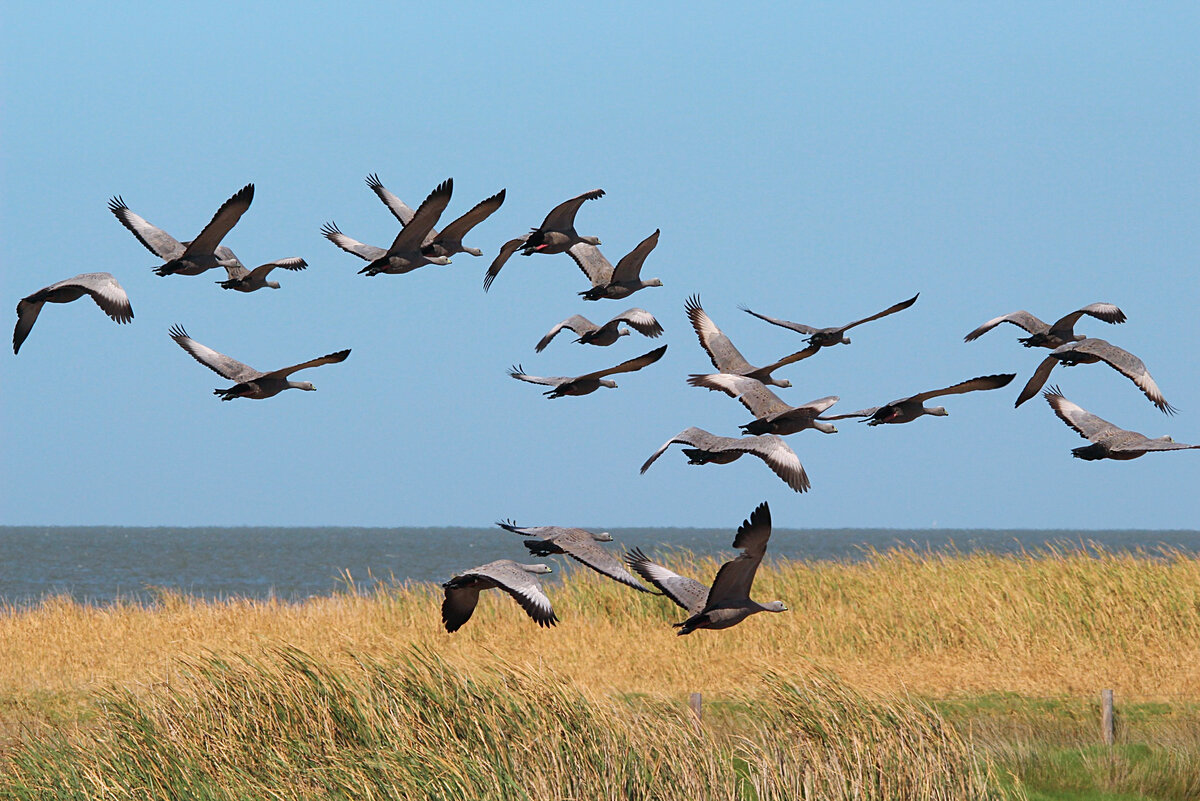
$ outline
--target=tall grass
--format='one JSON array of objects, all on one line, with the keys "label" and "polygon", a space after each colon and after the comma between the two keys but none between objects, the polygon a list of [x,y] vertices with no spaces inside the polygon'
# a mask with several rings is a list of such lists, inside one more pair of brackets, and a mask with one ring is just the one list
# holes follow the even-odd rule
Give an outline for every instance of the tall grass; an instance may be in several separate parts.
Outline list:
[{"label": "tall grass", "polygon": [[[692,691],[728,696],[744,690],[739,665],[755,671],[794,670],[803,658],[836,671],[855,687],[938,696],[1006,691],[1038,696],[1089,695],[1111,686],[1123,698],[1200,698],[1200,561],[1174,552],[1154,560],[1143,556],[1061,550],[1014,556],[931,554],[902,549],[870,554],[863,562],[770,562],[761,568],[753,593],[759,600],[784,599],[791,612],[756,616],[731,630],[676,637],[668,624],[682,619],[682,612],[664,599],[640,594],[583,570],[547,589],[562,622],[552,630],[534,627],[512,600],[496,592],[484,593],[474,619],[453,636],[440,628],[438,588],[413,584],[375,593],[348,592],[298,603],[238,600],[206,602],[162,592],[154,605],[85,606],[55,598],[29,610],[0,609],[0,655],[0,698],[77,693],[112,683],[146,687],[169,681],[178,658],[207,654],[258,654],[287,643],[335,664],[349,653],[386,657],[415,644],[440,654],[448,663],[469,669],[483,651],[511,664],[541,666],[599,692],[683,696]],[[679,572],[709,581],[718,563],[683,555],[668,560]]]},{"label": "tall grass", "polygon": [[848,688],[830,674],[818,671],[798,677],[767,675],[758,722],[739,735],[701,729],[682,706],[658,701],[620,702],[572,685],[550,671],[499,664],[469,674],[424,649],[414,648],[395,660],[360,659],[338,669],[291,648],[254,658],[194,660],[170,687],[139,694],[117,690],[104,696],[100,721],[88,734],[39,736],[17,748],[0,774],[0,796],[16,798],[302,799],[307,798],[635,799],[984,799],[1000,797],[989,783],[989,768],[933,710],[909,700],[875,700]]}]

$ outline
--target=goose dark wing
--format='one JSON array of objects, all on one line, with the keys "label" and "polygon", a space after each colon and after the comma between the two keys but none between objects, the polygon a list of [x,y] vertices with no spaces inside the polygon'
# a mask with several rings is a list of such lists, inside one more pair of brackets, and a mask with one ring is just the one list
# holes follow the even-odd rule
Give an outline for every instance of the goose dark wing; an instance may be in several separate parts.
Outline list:
[{"label": "goose dark wing", "polygon": [[530,236],[526,234],[508,241],[502,246],[500,251],[497,256],[493,261],[485,275],[483,286],[486,293],[502,268],[514,252],[523,246]]},{"label": "goose dark wing", "polygon": [[533,576],[516,563],[508,560],[502,560],[474,569],[473,574],[486,577],[515,599],[532,619],[544,627],[555,625],[558,621],[550,601],[541,589],[541,585]]},{"label": "goose dark wing", "polygon": [[434,234],[433,238],[451,242],[460,243],[463,237],[472,229],[485,220],[503,204],[507,190],[503,189],[500,192],[480,202],[467,212],[452,222],[443,229],[440,234]]},{"label": "goose dark wing", "polygon": [[396,255],[418,251],[430,238],[438,220],[451,199],[453,187],[453,178],[448,178],[436,187],[424,200],[412,218],[398,234],[387,254]]},{"label": "goose dark wing", "polygon": [[601,189],[595,189],[563,202],[551,210],[543,222],[539,230],[544,231],[567,231],[573,229],[575,216],[583,203],[588,200],[597,199],[604,196],[605,192]]},{"label": "goose dark wing", "polygon": [[231,230],[251,204],[254,194],[254,184],[249,183],[223,203],[214,216],[197,237],[186,246],[182,258],[198,254],[213,254],[226,234]]},{"label": "goose dark wing", "polygon": [[615,366],[580,376],[575,380],[601,378],[605,376],[626,372],[637,371],[659,360],[665,353],[668,346],[664,345],[654,350],[635,358],[630,359]]},{"label": "goose dark wing", "polygon": [[287,367],[281,368],[264,374],[263,377],[285,379],[293,373],[306,369],[323,365],[342,362],[349,356],[350,349],[343,350]]},{"label": "goose dark wing", "polygon": [[919,297],[919,293],[909,299],[898,303],[880,312],[870,316],[842,326],[840,330],[844,332],[854,327],[892,314],[906,309],[912,306]]},{"label": "goose dark wing", "polygon": [[946,395],[961,394],[973,391],[997,389],[1007,385],[1015,378],[1015,374],[994,374],[985,376],[976,377],[945,388],[919,393],[908,398],[893,402],[893,404],[909,401],[922,403],[932,398]]},{"label": "goose dark wing", "polygon": [[757,569],[764,555],[771,532],[771,519],[768,504],[764,501],[739,528],[732,547],[743,549],[743,553],[733,560],[725,563],[719,570],[708,595],[706,608],[711,608],[722,602],[748,600]]},{"label": "goose dark wing", "polygon": [[816,333],[819,329],[805,324],[787,321],[767,316],[753,311],[743,306],[739,308],[749,314],[772,324],[783,327],[801,334],[810,335]]},{"label": "goose dark wing", "polygon": [[642,267],[649,254],[658,244],[660,229],[656,229],[656,231],[641,242],[629,253],[620,260],[611,274],[611,283],[633,282],[639,280]]}]

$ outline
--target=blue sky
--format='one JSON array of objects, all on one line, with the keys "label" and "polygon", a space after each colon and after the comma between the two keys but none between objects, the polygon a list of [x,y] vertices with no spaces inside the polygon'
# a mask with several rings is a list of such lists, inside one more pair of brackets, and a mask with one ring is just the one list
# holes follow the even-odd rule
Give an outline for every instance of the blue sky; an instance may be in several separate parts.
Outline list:
[{"label": "blue sky", "polygon": [[[10,304],[48,283],[86,271],[112,271],[129,292],[137,319],[117,327],[87,300],[46,308],[19,356],[0,356],[0,524],[249,525],[486,525],[497,519],[596,526],[730,525],[767,499],[781,527],[1197,528],[1199,453],[1155,454],[1129,463],[1083,463],[1069,454],[1081,441],[1038,398],[1014,410],[1013,399],[1046,352],[1022,349],[1010,325],[966,345],[962,335],[993,316],[1024,308],[1048,320],[1094,300],[1118,303],[1130,320],[1118,327],[1086,319],[1078,328],[1140,355],[1179,416],[1162,416],[1127,379],[1102,365],[1060,370],[1051,378],[1079,405],[1128,429],[1200,443],[1200,378],[1194,366],[1200,209],[1200,13],[1190,4],[825,4],[794,7],[626,4],[584,10],[551,3],[520,12],[482,4],[288,4],[15,4],[5,12],[0,129],[2,294]],[[875,428],[844,420],[835,436],[810,431],[789,437],[814,486],[794,495],[757,460],[693,468],[674,446],[643,476],[637,468],[662,442],[691,424],[728,436],[750,417],[736,401],[685,385],[686,374],[710,371],[682,310],[692,293],[753,363],[766,363],[801,347],[800,337],[742,314],[740,303],[772,316],[831,326],[863,316],[921,292],[912,309],[853,331],[852,342],[780,371],[796,385],[780,394],[793,404],[836,393],[845,412],[989,373],[1017,372],[1010,388],[946,399],[950,416]],[[445,222],[503,187],[508,201],[467,239],[486,255],[372,280],[318,232],[331,219],[352,237],[386,247],[398,229],[362,180],[370,172],[414,206],[445,177],[456,182]],[[225,240],[247,264],[302,255],[309,270],[275,275],[284,288],[245,295],[219,289],[216,275],[155,277],[156,260],[105,209],[111,195],[181,239],[194,237],[227,197],[254,181],[255,202]],[[502,242],[533,227],[561,200],[600,186],[608,195],[583,207],[576,222],[614,261],[658,227],[663,235],[643,272],[665,282],[626,301],[580,302],[586,281],[566,255],[514,257],[485,296],[481,277]],[[166,334],[178,322],[197,340],[263,370],[351,347],[350,359],[303,374],[319,391],[221,403],[211,390],[227,383],[190,359]],[[577,312],[601,321],[633,304],[650,309],[667,330],[663,339],[624,338],[611,348],[583,348],[560,337],[540,355],[532,347],[553,324]],[[588,397],[550,400],[504,373],[514,362],[539,375],[578,375],[637,355],[668,342],[664,360]]]}]

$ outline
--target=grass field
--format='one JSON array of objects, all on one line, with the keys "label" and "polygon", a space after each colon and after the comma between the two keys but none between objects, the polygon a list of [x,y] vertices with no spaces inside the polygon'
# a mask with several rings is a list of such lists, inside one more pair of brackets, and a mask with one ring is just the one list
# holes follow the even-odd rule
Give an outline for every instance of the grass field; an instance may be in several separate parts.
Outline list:
[{"label": "grass field", "polygon": [[[667,602],[578,571],[548,589],[562,623],[540,630],[503,594],[485,592],[475,618],[454,636],[439,629],[437,588],[409,585],[369,594],[353,590],[296,604],[244,601],[202,602],[163,592],[154,606],[88,607],[53,598],[34,608],[0,612],[0,746],[0,797],[207,797],[720,798],[936,798],[1187,799],[1200,797],[1200,561],[1178,554],[1135,556],[1059,550],[1011,557],[893,551],[860,562],[766,563],[755,584],[756,598],[785,600],[789,613],[755,616],[734,629],[676,637],[669,625],[683,615]],[[1099,746],[1098,692],[1108,686],[1118,694],[1118,746]],[[669,560],[679,572],[710,580],[717,563],[680,554]],[[685,704],[691,691],[705,696],[705,724],[697,729]]]}]

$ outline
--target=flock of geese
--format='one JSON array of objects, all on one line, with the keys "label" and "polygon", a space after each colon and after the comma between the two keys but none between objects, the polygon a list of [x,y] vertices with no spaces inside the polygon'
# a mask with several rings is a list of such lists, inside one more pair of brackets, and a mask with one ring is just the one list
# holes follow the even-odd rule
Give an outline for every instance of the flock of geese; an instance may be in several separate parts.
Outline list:
[{"label": "flock of geese", "polygon": [[[673,444],[681,444],[690,464],[729,464],[747,453],[760,459],[796,493],[812,486],[801,462],[784,437],[812,428],[828,435],[838,432],[832,421],[857,417],[871,425],[909,423],[925,415],[945,416],[946,408],[925,403],[939,397],[1003,388],[1015,378],[1015,373],[984,375],[849,413],[826,414],[840,398],[831,395],[792,407],[769,388],[792,386],[774,372],[837,345],[849,345],[848,330],[910,308],[918,295],[846,325],[821,327],[774,318],[742,307],[749,315],[801,335],[804,347],[761,368],[750,364],[692,295],[685,303],[686,316],[716,372],[688,376],[688,385],[720,392],[740,402],[753,416],[737,436],[722,436],[688,426],[657,449],[641,466],[642,474]],[[556,526],[520,527],[508,520],[497,525],[522,536],[531,555],[542,557],[561,553],[634,590],[666,596],[689,614],[677,633],[731,627],[757,611],[786,611],[783,602],[757,603],[749,594],[771,532],[770,510],[764,501],[739,527],[732,546],[742,553],[721,566],[710,588],[651,561],[640,549],[627,550],[620,561],[598,544],[613,541],[610,534]],[[1067,399],[1056,386],[1043,390],[1054,367],[1103,362],[1130,379],[1162,413],[1175,414],[1140,358],[1104,340],[1074,333],[1074,327],[1085,315],[1109,324],[1125,323],[1125,313],[1110,303],[1092,303],[1047,324],[1024,310],[993,318],[964,336],[968,343],[1006,322],[1025,330],[1022,345],[1050,350],[1019,394],[1016,407],[1041,392],[1056,415],[1090,443],[1071,451],[1076,458],[1129,460],[1149,452],[1197,448],[1162,437],[1152,439],[1099,418]],[[453,179],[440,183],[414,211],[372,174],[366,183],[402,225],[390,248],[375,247],[350,238],[332,221],[320,231],[335,246],[366,262],[360,275],[403,274],[428,265],[446,265],[458,252],[481,257],[484,251],[464,244],[464,237],[503,206],[505,189],[483,200],[439,231],[436,226],[452,197]],[[248,269],[222,241],[251,205],[255,187],[249,183],[226,201],[194,240],[180,241],[132,211],[118,195],[109,201],[109,210],[162,264],[153,269],[158,276],[195,276],[219,267],[227,273],[220,287],[248,293],[281,285],[268,277],[276,269],[300,271],[308,266],[304,259],[290,256]],[[547,214],[541,225],[504,243],[484,276],[485,293],[513,254],[568,254],[591,284],[578,294],[584,300],[623,300],[642,289],[663,286],[661,279],[640,277],[644,263],[659,241],[657,229],[613,266],[599,249],[600,239],[577,233],[574,220],[584,203],[605,196],[599,188],[562,202]],[[457,574],[444,584],[443,624],[452,633],[470,620],[482,589],[499,588],[513,597],[539,626],[554,625],[558,619],[536,576],[552,572],[548,565],[499,560]],[[287,389],[314,390],[312,382],[290,380],[295,372],[346,360],[349,349],[263,372],[194,340],[177,324],[168,333],[184,352],[234,385],[213,390],[223,400],[269,398]],[[67,303],[88,295],[115,323],[130,323],[134,313],[125,290],[111,273],[97,271],[58,281],[19,300],[13,340],[14,355],[27,339],[45,303]],[[577,335],[575,343],[607,347],[634,333],[653,339],[663,335],[663,327],[649,311],[633,306],[599,325],[576,313],[553,326],[534,347],[540,354],[565,328]],[[663,358],[665,346],[584,375],[544,377],[527,374],[519,364],[508,369],[511,378],[544,386],[548,398],[582,395],[618,385],[608,376],[641,370]]]}]

